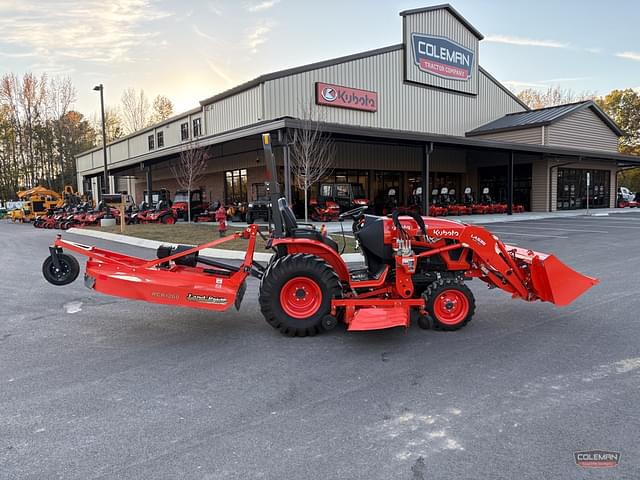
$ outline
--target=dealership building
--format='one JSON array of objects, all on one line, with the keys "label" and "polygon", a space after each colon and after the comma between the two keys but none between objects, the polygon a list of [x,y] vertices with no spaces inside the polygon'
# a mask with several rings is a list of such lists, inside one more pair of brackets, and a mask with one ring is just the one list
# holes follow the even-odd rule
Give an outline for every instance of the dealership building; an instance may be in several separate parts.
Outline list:
[{"label": "dealership building", "polygon": [[[616,194],[616,172],[623,168],[640,164],[640,158],[616,153],[621,129],[591,100],[532,111],[479,64],[482,34],[450,5],[440,5],[401,12],[402,43],[268,74],[201,101],[198,107],[108,144],[107,151],[108,168],[114,190],[130,193],[140,202],[145,191],[156,191],[164,187],[174,193],[178,187],[171,168],[187,148],[206,148],[209,170],[201,183],[208,200],[229,203],[251,201],[253,187],[266,179],[260,133],[271,132],[276,160],[283,174],[284,191],[293,203],[302,197],[289,175],[292,131],[312,127],[319,118],[321,129],[331,136],[335,146],[332,170],[326,181],[361,183],[371,201],[377,201],[395,189],[400,204],[406,203],[418,186],[427,192],[445,186],[460,192],[470,186],[477,197],[486,186],[495,200],[517,203],[534,212],[585,208],[588,193],[591,207],[614,207]],[[78,186],[84,191],[98,192],[102,189],[103,152],[100,147],[77,156]],[[587,188],[587,171],[591,182]]]}]

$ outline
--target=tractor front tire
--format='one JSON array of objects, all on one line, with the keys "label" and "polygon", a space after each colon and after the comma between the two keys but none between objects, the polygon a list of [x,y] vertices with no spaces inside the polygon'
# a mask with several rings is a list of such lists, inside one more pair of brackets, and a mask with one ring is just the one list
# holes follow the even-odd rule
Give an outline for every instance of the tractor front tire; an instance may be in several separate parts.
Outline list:
[{"label": "tractor front tire", "polygon": [[432,328],[436,330],[451,331],[457,330],[468,324],[471,320],[475,311],[475,301],[472,291],[459,279],[439,279],[431,284],[423,294],[426,305],[426,309],[429,314]]},{"label": "tractor front tire", "polygon": [[269,324],[287,336],[311,336],[327,330],[323,320],[330,312],[332,299],[341,296],[342,290],[338,276],[328,264],[316,256],[300,253],[292,255],[286,255],[278,258],[269,265],[261,282],[259,300],[262,313]]},{"label": "tractor front tire", "polygon": [[45,279],[50,283],[57,286],[62,286],[72,283],[78,276],[80,272],[80,267],[78,262],[75,257],[64,253],[60,253],[57,255],[60,268],[56,267],[51,256],[47,257],[43,263],[42,270]]}]

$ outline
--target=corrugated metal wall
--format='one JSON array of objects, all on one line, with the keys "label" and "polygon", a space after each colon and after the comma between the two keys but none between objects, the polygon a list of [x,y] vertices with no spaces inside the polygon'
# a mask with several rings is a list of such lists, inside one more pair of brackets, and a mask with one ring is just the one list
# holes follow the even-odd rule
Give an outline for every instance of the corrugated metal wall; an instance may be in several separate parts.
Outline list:
[{"label": "corrugated metal wall", "polygon": [[[335,164],[340,168],[366,170],[379,170],[417,172],[421,171],[424,154],[424,149],[418,146],[340,142],[336,142]],[[454,173],[464,173],[466,169],[466,150],[448,149],[436,149],[431,157],[430,167],[431,171]]]},{"label": "corrugated metal wall", "polygon": [[[531,210],[534,212],[543,212],[548,211],[549,199],[549,162],[545,159],[539,159],[539,160],[532,162],[532,174],[531,197]],[[557,173],[554,168],[554,173],[557,174]]]},{"label": "corrugated metal wall", "polygon": [[509,142],[532,144],[542,145],[543,133],[541,127],[525,129],[501,132],[487,134],[476,136],[475,138],[490,140],[495,140]]},{"label": "corrugated metal wall", "polygon": [[262,87],[260,85],[251,89],[233,96],[224,99],[212,104],[206,105],[205,110],[207,135],[215,134],[252,124],[262,120]]},{"label": "corrugated metal wall", "polygon": [[617,152],[618,142],[618,138],[615,134],[591,109],[588,108],[570,115],[547,127],[548,145],[552,145],[585,149],[592,149],[613,152]]},{"label": "corrugated metal wall", "polygon": [[508,113],[523,111],[523,107],[479,70],[479,92],[477,96],[466,95],[405,83],[403,79],[403,50],[398,50],[265,82],[265,116],[268,120],[286,116],[301,117],[305,106],[315,102],[315,82],[324,82],[375,91],[379,94],[379,107],[376,113],[322,106],[317,107],[321,119],[328,122],[371,127],[387,128],[441,134],[464,136],[465,132],[491,121]]},{"label": "corrugated metal wall", "polygon": [[[478,93],[478,39],[447,10],[442,9],[404,16],[405,26],[406,64],[407,72],[406,76],[407,80],[473,94]],[[471,77],[467,81],[446,79],[422,71],[415,65],[411,37],[412,33],[418,33],[446,37],[474,52],[474,63]]]}]

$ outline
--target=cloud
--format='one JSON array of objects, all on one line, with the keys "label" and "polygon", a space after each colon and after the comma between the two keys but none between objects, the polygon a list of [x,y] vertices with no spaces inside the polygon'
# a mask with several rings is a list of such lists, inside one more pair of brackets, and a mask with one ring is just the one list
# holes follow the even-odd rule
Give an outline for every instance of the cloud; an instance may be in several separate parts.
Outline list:
[{"label": "cloud", "polygon": [[215,38],[206,33],[201,31],[195,23],[192,27],[193,31],[199,36],[213,42],[218,42]]},{"label": "cloud", "polygon": [[101,0],[85,0],[81,2],[74,2],[67,0],[53,0],[44,2],[36,0],[25,0],[18,2],[0,1],[0,43],[28,50],[35,57],[42,59],[40,65],[63,63],[71,59],[87,62],[106,63],[118,63],[134,61],[133,52],[139,52],[142,47],[153,44],[161,32],[150,29],[149,24],[171,15],[154,4],[154,0],[122,0],[107,3]]},{"label": "cloud", "polygon": [[507,81],[502,81],[501,83],[511,88],[519,89],[530,88],[544,88],[544,89],[548,88],[548,85],[541,83],[536,83],[525,81],[520,81],[511,80]]},{"label": "cloud", "polygon": [[638,52],[626,51],[624,52],[616,53],[615,56],[621,58],[628,59],[636,61],[640,61],[640,53]]},{"label": "cloud", "polygon": [[219,77],[225,81],[228,85],[232,85],[235,83],[233,79],[231,77],[218,67],[210,60],[206,60],[207,63],[210,69]]},{"label": "cloud", "polygon": [[552,40],[543,40],[505,35],[487,35],[484,39],[485,42],[506,44],[524,46],[528,46],[552,48],[569,48],[568,44]]},{"label": "cloud", "polygon": [[560,78],[555,78],[546,80],[542,80],[539,82],[544,83],[551,83],[570,82],[586,80],[590,80],[592,78],[590,77],[562,77]]},{"label": "cloud", "polygon": [[11,58],[22,58],[33,57],[37,55],[36,52],[4,52],[0,51],[0,57]]},{"label": "cloud", "polygon": [[280,0],[264,0],[261,2],[256,4],[252,4],[247,7],[248,12],[258,12],[270,9],[280,2]]},{"label": "cloud", "polygon": [[594,47],[592,48],[585,48],[584,50],[587,52],[595,54],[599,54],[603,52],[603,49],[599,47]]},{"label": "cloud", "polygon": [[216,2],[208,2],[207,7],[210,12],[218,16],[222,16],[223,15],[223,11]]},{"label": "cloud", "polygon": [[268,39],[267,35],[271,32],[272,26],[268,24],[264,23],[259,25],[248,35],[247,39],[247,43],[252,53],[257,53],[259,46],[265,43]]}]

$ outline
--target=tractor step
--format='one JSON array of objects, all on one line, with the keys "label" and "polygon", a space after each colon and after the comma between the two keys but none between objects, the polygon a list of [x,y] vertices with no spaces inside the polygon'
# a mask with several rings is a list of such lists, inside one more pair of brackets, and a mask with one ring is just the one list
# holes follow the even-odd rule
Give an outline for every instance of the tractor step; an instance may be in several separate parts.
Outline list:
[{"label": "tractor step", "polygon": [[408,328],[410,323],[409,308],[401,307],[380,307],[376,308],[360,308],[355,311],[353,319],[348,326],[348,331],[359,331],[376,330],[397,327],[403,327]]}]

